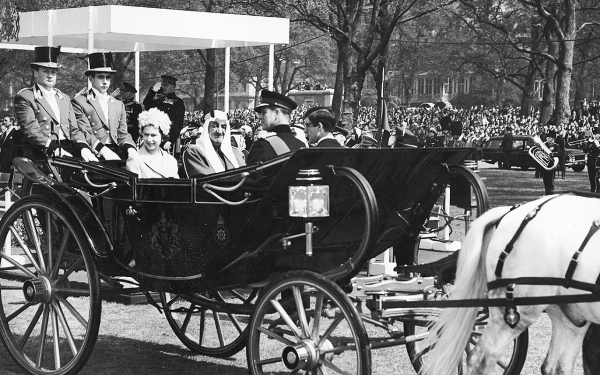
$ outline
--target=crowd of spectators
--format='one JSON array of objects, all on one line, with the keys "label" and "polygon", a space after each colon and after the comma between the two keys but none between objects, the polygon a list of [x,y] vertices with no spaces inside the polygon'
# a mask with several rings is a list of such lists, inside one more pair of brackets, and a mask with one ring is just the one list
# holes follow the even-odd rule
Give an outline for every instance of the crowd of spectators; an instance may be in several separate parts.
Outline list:
[{"label": "crowd of spectators", "polygon": [[[488,142],[492,137],[503,135],[507,127],[511,127],[513,135],[539,135],[545,133],[549,130],[555,130],[563,135],[566,142],[571,142],[589,137],[593,129],[599,125],[599,114],[588,111],[574,110],[569,123],[556,125],[539,123],[539,111],[532,111],[528,116],[519,115],[519,107],[492,107],[488,108],[478,107],[473,107],[469,109],[441,108],[409,108],[401,107],[388,109],[388,122],[392,136],[399,133],[411,135],[410,143],[421,146],[425,144],[428,137],[442,137],[444,132],[440,123],[441,118],[448,117],[463,124],[461,140],[466,147],[480,147]],[[229,113],[232,129],[239,129],[243,126],[256,134],[259,127],[258,114],[252,109],[236,109]],[[376,118],[377,107],[372,106],[361,106],[353,126],[363,132],[368,132],[373,136],[377,129]],[[302,123],[302,116],[310,106],[301,105],[292,114],[291,123]],[[200,126],[202,114],[198,112],[187,112],[185,121],[194,122]]]}]

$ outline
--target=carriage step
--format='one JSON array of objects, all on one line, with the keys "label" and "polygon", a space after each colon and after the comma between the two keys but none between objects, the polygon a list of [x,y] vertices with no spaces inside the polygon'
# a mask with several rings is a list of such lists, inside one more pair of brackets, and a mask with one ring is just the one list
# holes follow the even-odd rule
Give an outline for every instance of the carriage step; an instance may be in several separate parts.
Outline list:
[{"label": "carriage step", "polygon": [[363,291],[365,295],[367,295],[397,293],[405,293],[409,294],[422,293],[428,288],[433,287],[434,283],[434,277],[415,277],[407,281],[389,280],[385,280],[380,282],[363,285]]},{"label": "carriage step", "polygon": [[428,250],[444,252],[453,252],[457,251],[461,249],[461,243],[458,241],[449,241],[441,240],[426,238],[421,238],[419,245],[419,250]]}]

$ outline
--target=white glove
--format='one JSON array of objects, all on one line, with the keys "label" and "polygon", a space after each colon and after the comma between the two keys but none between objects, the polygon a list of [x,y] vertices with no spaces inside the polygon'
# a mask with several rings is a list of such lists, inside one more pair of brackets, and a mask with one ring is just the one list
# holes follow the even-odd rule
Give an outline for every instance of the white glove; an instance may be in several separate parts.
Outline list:
[{"label": "white glove", "polygon": [[171,149],[171,143],[170,141],[166,141],[164,145],[163,144],[163,149],[167,150],[167,151]]},{"label": "white glove", "polygon": [[76,93],[75,97],[81,96],[82,95],[86,95],[88,89],[86,88],[88,87],[84,87],[84,88],[80,90],[80,91]]},{"label": "white glove", "polygon": [[99,153],[105,161],[106,160],[120,160],[120,157],[115,153],[107,147],[103,147],[100,151]]},{"label": "white glove", "polygon": [[56,148],[58,149],[54,150],[54,155],[57,156],[68,157],[72,157],[72,155],[68,152],[61,148]]},{"label": "white glove", "polygon": [[156,83],[155,84],[152,88],[152,89],[154,92],[158,92],[162,86],[162,84],[160,81]]},{"label": "white glove", "polygon": [[95,155],[91,152],[91,150],[87,148],[83,148],[81,151],[81,157],[85,160],[83,161],[89,162],[94,161],[92,162],[97,162],[98,160]]},{"label": "white glove", "polygon": [[111,94],[112,97],[116,98],[120,95],[121,91],[121,90],[122,89],[118,88],[114,90]]}]

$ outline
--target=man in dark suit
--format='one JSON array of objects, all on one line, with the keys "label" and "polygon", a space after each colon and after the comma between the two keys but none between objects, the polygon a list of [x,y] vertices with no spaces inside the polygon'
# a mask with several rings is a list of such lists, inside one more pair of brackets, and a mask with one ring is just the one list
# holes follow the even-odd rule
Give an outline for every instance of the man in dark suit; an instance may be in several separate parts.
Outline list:
[{"label": "man in dark suit", "polygon": [[7,129],[0,135],[0,172],[9,173],[12,164],[13,154],[13,147],[15,142],[19,142],[21,138],[19,133],[16,129],[16,126],[9,122]]},{"label": "man in dark suit", "polygon": [[290,124],[291,112],[298,106],[293,100],[281,94],[263,89],[261,92],[261,102],[254,108],[259,115],[263,129],[274,134],[255,141],[250,150],[247,159],[247,165],[249,165],[270,160],[278,156],[298,149],[304,147],[304,143],[295,137],[290,128]]},{"label": "man in dark suit", "polygon": [[322,107],[313,107],[306,111],[305,115],[303,117],[305,128],[306,137],[309,144],[313,147],[321,147],[338,148],[343,147],[335,138],[333,134],[336,122],[334,115],[328,108]]},{"label": "man in dark suit", "polygon": [[83,132],[88,143],[97,154],[97,155],[105,160],[119,160],[131,157],[130,153],[137,153],[137,148],[130,135],[127,131],[126,114],[124,106],[122,102],[107,94],[113,75],[116,71],[112,69],[112,53],[99,52],[88,55],[89,63],[89,68],[85,73],[93,87],[85,93],[74,98],[72,102],[79,127]]},{"label": "man in dark suit", "polygon": [[500,146],[503,153],[503,169],[511,170],[511,162],[510,157],[512,152],[513,146],[513,141],[512,128],[509,126],[507,126],[505,132],[504,137]]},{"label": "man in dark suit", "polygon": [[156,83],[148,92],[143,101],[144,108],[148,110],[151,108],[157,108],[168,115],[172,123],[169,136],[169,141],[163,147],[166,149],[173,148],[174,153],[178,154],[180,151],[179,137],[183,126],[185,114],[185,106],[183,100],[175,95],[177,78],[167,75],[161,75],[161,81]]},{"label": "man in dark suit", "polygon": [[59,47],[36,47],[34,61],[30,64],[36,82],[33,87],[23,89],[14,97],[14,104],[16,119],[23,138],[17,142],[33,146],[26,149],[24,156],[31,157],[40,157],[44,155],[69,156],[80,156],[87,161],[97,161],[86,141],[85,136],[77,125],[74,110],[68,96],[55,88],[58,70],[62,66],[58,65]]},{"label": "man in dark suit", "polygon": [[138,116],[144,110],[141,104],[135,100],[135,95],[137,91],[135,87],[129,83],[123,82],[122,86],[118,91],[118,96],[115,92],[111,93],[114,97],[118,97],[123,103],[125,107],[127,127],[129,133],[132,137],[133,141],[137,144],[139,137],[139,127]]}]

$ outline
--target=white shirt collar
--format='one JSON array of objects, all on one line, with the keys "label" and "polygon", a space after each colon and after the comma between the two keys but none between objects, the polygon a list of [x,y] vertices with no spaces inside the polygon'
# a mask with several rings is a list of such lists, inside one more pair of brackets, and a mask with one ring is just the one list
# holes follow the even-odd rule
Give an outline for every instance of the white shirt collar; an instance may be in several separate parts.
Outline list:
[{"label": "white shirt collar", "polygon": [[98,99],[101,100],[108,101],[109,97],[109,95],[107,93],[103,94],[99,92],[100,91],[92,87],[92,89]]},{"label": "white shirt collar", "polygon": [[53,88],[49,90],[44,87],[40,85],[38,85],[38,87],[44,96],[52,96],[56,95],[57,91]]}]

